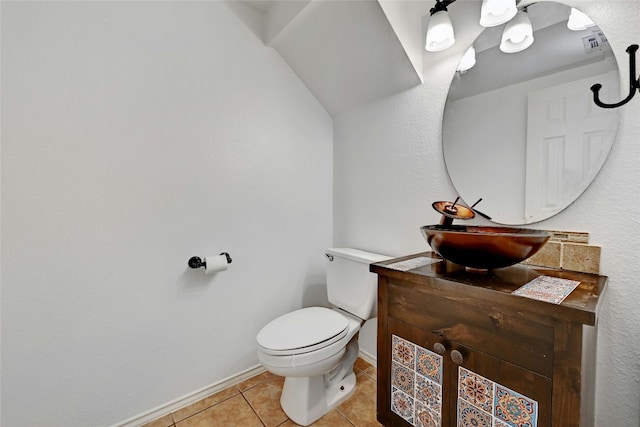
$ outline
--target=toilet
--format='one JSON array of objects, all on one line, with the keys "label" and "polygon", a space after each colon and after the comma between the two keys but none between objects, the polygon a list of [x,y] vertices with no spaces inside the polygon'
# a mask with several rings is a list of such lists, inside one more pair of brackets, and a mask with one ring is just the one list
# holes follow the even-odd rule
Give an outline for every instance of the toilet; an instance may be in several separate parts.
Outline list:
[{"label": "toilet", "polygon": [[389,259],[391,257],[348,248],[327,249],[327,296],[334,308],[316,307],[303,308],[283,315],[275,319],[261,329],[257,336],[258,358],[267,371],[285,378],[280,402],[283,410],[292,421],[303,426],[309,425],[333,409],[349,397],[355,390],[356,381],[353,366],[360,352],[356,335],[365,321],[377,315],[377,275],[369,272],[369,264]]}]

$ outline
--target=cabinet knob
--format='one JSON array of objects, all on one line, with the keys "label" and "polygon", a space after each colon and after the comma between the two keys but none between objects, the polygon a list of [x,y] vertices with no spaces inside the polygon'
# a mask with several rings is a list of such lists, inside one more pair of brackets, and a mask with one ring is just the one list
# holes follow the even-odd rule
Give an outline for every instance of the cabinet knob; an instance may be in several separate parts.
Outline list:
[{"label": "cabinet knob", "polygon": [[461,352],[457,350],[452,350],[450,355],[452,360],[455,364],[460,365],[465,361]]},{"label": "cabinet knob", "polygon": [[442,355],[446,352],[446,348],[443,343],[437,342],[434,345],[434,350],[437,354]]}]

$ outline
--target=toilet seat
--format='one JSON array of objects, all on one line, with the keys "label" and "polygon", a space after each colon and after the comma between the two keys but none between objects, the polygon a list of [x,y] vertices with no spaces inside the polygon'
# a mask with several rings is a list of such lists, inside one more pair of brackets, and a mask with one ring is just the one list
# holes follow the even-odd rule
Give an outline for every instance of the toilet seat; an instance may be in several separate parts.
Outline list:
[{"label": "toilet seat", "polygon": [[303,354],[327,347],[343,339],[349,331],[349,320],[337,311],[322,307],[308,307],[286,314],[275,319],[265,326],[257,335],[257,343],[262,353],[277,356]]},{"label": "toilet seat", "polygon": [[[277,375],[288,377],[308,377],[323,374],[328,372],[339,364],[345,354],[347,343],[351,341],[360,329],[362,320],[339,309],[321,309],[331,311],[346,319],[347,325],[346,331],[340,333],[322,342],[296,349],[289,349],[289,354],[283,354],[288,350],[281,350],[275,355],[273,349],[265,349],[262,345],[258,344],[258,358],[261,364],[269,371]],[[259,333],[262,344],[266,344],[263,338],[268,335]],[[277,329],[275,333],[279,330],[282,335],[281,330]]]}]

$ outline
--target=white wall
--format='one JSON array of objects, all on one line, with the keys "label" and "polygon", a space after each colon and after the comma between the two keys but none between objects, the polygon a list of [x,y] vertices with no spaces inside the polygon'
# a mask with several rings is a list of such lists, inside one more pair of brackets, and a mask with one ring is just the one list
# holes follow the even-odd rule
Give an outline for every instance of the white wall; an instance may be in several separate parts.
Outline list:
[{"label": "white wall", "polygon": [[[254,336],[273,317],[304,305],[326,302],[324,249],[332,243],[332,119],[274,51],[265,47],[223,2],[2,2],[2,420],[2,426],[103,426],[113,424],[200,389],[257,364]],[[189,256],[214,254],[228,250],[234,260],[227,271],[210,277],[186,267]]]},{"label": "white wall", "polygon": [[[456,36],[458,42],[452,52],[430,55],[425,64],[425,82],[423,86],[341,115],[334,119],[334,244],[402,255],[429,250],[418,230],[420,226],[438,221],[438,215],[431,207],[432,201],[455,198],[455,192],[445,170],[441,146],[441,120],[448,87],[459,59],[473,38],[458,25]],[[608,291],[604,299],[599,324],[596,405],[596,426],[638,426],[640,422],[640,287],[640,254],[637,247],[640,236],[640,221],[637,213],[640,209],[640,94],[620,110],[621,124],[613,149],[603,169],[589,189],[569,208],[552,218],[533,226],[540,228],[591,232],[591,243],[602,246],[602,273],[610,277]],[[628,45],[640,42],[640,3],[634,0],[598,1],[576,1],[568,2],[591,15],[607,35],[618,60],[623,88],[628,88],[628,56],[624,51]],[[361,341],[362,347],[369,352],[375,352],[375,340],[366,335]]]}]

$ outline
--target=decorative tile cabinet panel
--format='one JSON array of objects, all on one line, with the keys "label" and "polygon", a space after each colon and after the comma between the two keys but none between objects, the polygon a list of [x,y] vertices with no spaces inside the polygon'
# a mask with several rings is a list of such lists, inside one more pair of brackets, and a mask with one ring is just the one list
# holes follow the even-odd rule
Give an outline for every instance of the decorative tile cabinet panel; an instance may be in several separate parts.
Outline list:
[{"label": "decorative tile cabinet panel", "polygon": [[459,366],[458,383],[457,418],[459,426],[503,426],[536,427],[537,423],[538,402]]},{"label": "decorative tile cabinet panel", "polygon": [[[585,345],[596,341],[582,338],[586,334],[595,334],[597,306],[608,278],[596,275],[520,265],[483,273],[469,272],[460,266],[441,260],[434,253],[424,253],[370,265],[371,271],[378,274],[378,392],[377,401],[378,421],[386,426],[475,427],[593,427],[594,347]],[[514,295],[512,292],[540,276],[548,276],[581,282],[559,305]],[[415,258],[434,258],[434,263],[411,263]],[[417,266],[408,270],[398,265]]]},{"label": "decorative tile cabinet panel", "polygon": [[442,385],[442,356],[392,334],[391,408],[392,411],[414,426],[431,426],[435,427],[441,425]]}]

